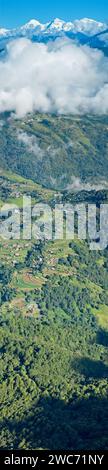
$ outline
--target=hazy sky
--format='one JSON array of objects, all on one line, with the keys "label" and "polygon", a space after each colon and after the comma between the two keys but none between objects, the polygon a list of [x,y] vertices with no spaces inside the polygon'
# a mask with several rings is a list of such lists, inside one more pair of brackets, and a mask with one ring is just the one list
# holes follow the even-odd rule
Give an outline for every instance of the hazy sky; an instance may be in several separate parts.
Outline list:
[{"label": "hazy sky", "polygon": [[35,18],[41,21],[41,22],[45,22],[52,19],[56,17],[67,20],[74,20],[72,19],[87,17],[96,19],[102,21],[108,21],[108,0],[99,1],[101,0],[90,0],[88,3],[87,0],[78,0],[74,1],[70,0],[55,0],[52,3],[51,0],[40,0],[40,2],[36,0],[0,0],[0,26],[9,28],[10,27],[15,27],[24,23],[31,19]]}]

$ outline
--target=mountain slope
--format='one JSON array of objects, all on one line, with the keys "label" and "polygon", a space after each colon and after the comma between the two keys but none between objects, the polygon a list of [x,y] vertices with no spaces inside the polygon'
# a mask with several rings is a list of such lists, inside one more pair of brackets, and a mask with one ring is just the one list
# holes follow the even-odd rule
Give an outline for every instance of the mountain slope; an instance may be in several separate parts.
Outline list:
[{"label": "mountain slope", "polygon": [[[88,242],[82,241],[76,238],[70,241],[65,239],[38,243],[38,239],[24,240],[21,233],[20,239],[12,240],[0,239],[1,256],[0,277],[0,295],[1,361],[1,404],[0,427],[0,449],[20,449],[71,449],[84,450],[108,449],[108,357],[107,353],[108,339],[108,248],[103,252],[90,252]],[[17,205],[22,210],[23,194],[31,196],[33,206],[39,202],[46,203],[51,196],[51,204],[55,202],[55,195],[43,190],[29,180],[23,179],[12,173],[3,172],[0,179],[1,187],[1,202],[14,204],[17,196]],[[98,194],[98,204],[102,195]],[[71,200],[72,204],[75,202],[72,195]],[[92,203],[95,195],[91,195]]]},{"label": "mountain slope", "polygon": [[94,187],[106,187],[108,180],[108,148],[107,144],[108,130],[108,117],[78,116],[56,116],[38,113],[27,117],[23,120],[8,119],[8,115],[2,115],[2,125],[0,133],[0,159],[2,168],[9,169],[25,177],[30,178],[48,188],[64,190],[67,189],[82,189]]}]

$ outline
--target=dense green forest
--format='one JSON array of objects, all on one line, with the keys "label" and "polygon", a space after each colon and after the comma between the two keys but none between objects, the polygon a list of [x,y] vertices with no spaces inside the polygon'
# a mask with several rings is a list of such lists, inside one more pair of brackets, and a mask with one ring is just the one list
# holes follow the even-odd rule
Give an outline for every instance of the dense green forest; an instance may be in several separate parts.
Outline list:
[{"label": "dense green forest", "polygon": [[[0,423],[0,449],[72,449],[81,450],[108,449],[108,247],[103,251],[90,251],[89,240],[80,241],[75,233],[74,240],[39,241],[33,240],[8,240],[0,239],[1,260],[0,273],[0,346],[1,350],[0,377],[1,382],[0,389],[1,402]],[[57,126],[57,118],[53,116],[48,120],[38,115],[31,123],[27,117],[25,123],[15,121],[11,125],[6,121],[0,139],[1,168],[0,175],[1,190],[0,207],[6,202],[11,203],[16,203],[22,212],[23,195],[31,195],[33,205],[40,201],[49,203],[53,209],[56,201],[76,203],[80,201],[96,203],[98,209],[101,202],[108,202],[108,194],[107,189],[95,188],[89,191],[55,191],[46,179],[47,170],[45,176],[44,187],[36,183],[40,178],[35,175],[34,181],[27,178],[33,178],[33,166],[29,167],[27,163],[28,155],[23,147],[22,167],[20,163],[21,142],[19,145],[19,153],[17,158],[17,147],[15,152],[16,141],[12,137],[18,127],[26,128],[26,132],[34,132],[39,139],[38,126],[42,125],[42,131],[48,145],[50,132],[55,135],[54,125]],[[94,158],[94,166],[90,165],[90,174],[97,172],[98,177],[102,167],[107,179],[107,164],[103,167],[102,157],[98,161],[98,154],[103,148],[107,159],[106,149],[107,145],[106,134],[107,118],[96,119],[96,128],[91,117],[86,118],[85,126],[81,132],[84,118],[73,120],[69,117],[60,121],[64,127],[61,132],[61,142],[66,136],[66,127],[69,134],[69,120],[74,128],[80,129],[80,140],[82,132],[96,141],[96,134],[100,133],[100,142]],[[86,159],[87,164],[86,171],[88,171],[90,159],[86,148],[88,144],[83,142],[82,146],[85,151],[85,156],[79,171],[83,173],[83,165]],[[57,168],[56,164],[56,171],[60,172],[61,157]],[[75,154],[70,162],[74,165]],[[6,152],[6,142],[10,142],[8,146]],[[100,163],[97,171],[96,162]],[[49,120],[52,127],[49,131]],[[57,134],[60,141],[59,128]],[[91,150],[91,160],[94,154]],[[33,151],[30,157],[34,159]],[[40,125],[40,118],[44,121]]]}]

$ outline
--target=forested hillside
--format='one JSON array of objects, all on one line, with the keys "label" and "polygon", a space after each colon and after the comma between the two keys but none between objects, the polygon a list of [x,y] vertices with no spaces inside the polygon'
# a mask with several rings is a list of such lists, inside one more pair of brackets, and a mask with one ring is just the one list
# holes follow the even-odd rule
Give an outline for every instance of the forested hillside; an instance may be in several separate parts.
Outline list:
[{"label": "forested hillside", "polygon": [[58,190],[75,189],[84,189],[86,184],[89,189],[89,185],[96,186],[96,190],[101,185],[108,185],[108,117],[76,116],[61,116],[38,114],[27,116],[23,121],[10,117],[8,113],[1,116],[0,135],[0,155],[1,167],[13,171],[26,178],[30,178],[46,187]]},{"label": "forested hillside", "polygon": [[[91,252],[88,241],[79,241],[76,235],[74,240],[66,241],[65,239],[51,242],[41,242],[22,240],[0,240],[1,256],[0,282],[1,364],[0,372],[1,380],[0,447],[4,449],[86,449],[108,449],[108,401],[108,357],[107,353],[108,345],[108,248],[103,251]],[[23,194],[32,195],[32,205],[39,201],[50,203],[53,208],[56,199],[75,203],[81,200],[96,202],[99,208],[100,201],[108,201],[107,191],[94,190],[75,193],[70,191],[61,193],[45,188],[30,180],[3,169],[4,165],[11,167],[12,158],[17,166],[17,154],[11,153],[8,145],[7,156],[7,161],[3,162],[0,179],[1,185],[1,192],[0,207],[6,202],[15,203],[22,209]],[[2,130],[1,138],[5,145],[6,134],[8,130],[6,125],[5,130]],[[16,173],[22,173],[20,165]],[[0,150],[3,157],[3,147]]]}]

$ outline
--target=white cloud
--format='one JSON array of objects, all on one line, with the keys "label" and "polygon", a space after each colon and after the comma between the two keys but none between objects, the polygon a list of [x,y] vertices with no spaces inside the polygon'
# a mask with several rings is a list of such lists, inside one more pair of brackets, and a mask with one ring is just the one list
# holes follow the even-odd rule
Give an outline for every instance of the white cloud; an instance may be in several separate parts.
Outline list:
[{"label": "white cloud", "polygon": [[34,154],[35,156],[39,158],[39,160],[44,157],[44,153],[42,149],[40,147],[35,136],[33,135],[28,135],[26,132],[20,131],[17,133],[17,137],[19,141],[20,142],[21,142],[27,147],[27,151]]},{"label": "white cloud", "polygon": [[92,190],[97,191],[101,190],[106,189],[108,188],[108,182],[104,180],[99,182],[100,183],[93,184],[89,182],[88,183],[84,182],[82,182],[80,178],[72,176],[74,177],[71,178],[72,182],[73,183],[68,184],[65,189],[68,191],[90,191]]},{"label": "white cloud", "polygon": [[99,191],[103,190],[108,189],[108,182],[103,179],[104,180],[100,180],[100,182],[93,183],[87,182],[82,182],[80,178],[78,177],[72,176],[70,179],[71,182],[69,184],[63,185],[62,189],[60,189],[61,187],[61,183],[63,180],[64,179],[65,181],[66,174],[63,174],[62,177],[58,178],[59,179],[51,177],[50,175],[50,180],[52,187],[57,189],[58,187],[58,190],[64,192],[64,191],[68,191],[68,193],[73,191],[74,192],[87,191],[85,192],[95,191]]},{"label": "white cloud", "polygon": [[35,111],[65,113],[95,113],[102,114],[108,112],[108,59],[101,51],[95,50],[86,46],[79,46],[67,40],[58,40],[47,45],[34,43],[26,39],[19,39],[8,44],[6,58],[0,60],[0,112],[8,110],[15,111],[18,117],[23,117],[26,113]]}]

